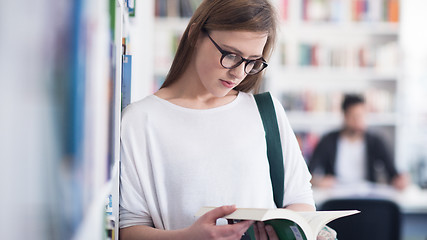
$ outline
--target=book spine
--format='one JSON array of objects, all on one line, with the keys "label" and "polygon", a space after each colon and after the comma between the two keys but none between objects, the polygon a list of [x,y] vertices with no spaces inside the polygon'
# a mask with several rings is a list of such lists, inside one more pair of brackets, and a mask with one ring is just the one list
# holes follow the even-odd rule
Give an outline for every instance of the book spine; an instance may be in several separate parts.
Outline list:
[{"label": "book spine", "polygon": [[383,0],[382,9],[382,21],[384,21],[384,22],[388,21],[388,6],[389,0]]},{"label": "book spine", "polygon": [[179,0],[167,0],[167,17],[171,17],[175,18],[180,16],[179,7]]},{"label": "book spine", "polygon": [[399,20],[399,1],[397,0],[390,0],[389,3],[389,9],[388,7],[389,15],[388,13],[389,18],[388,21],[391,22],[398,22]]},{"label": "book spine", "polygon": [[310,0],[302,0],[302,6],[301,10],[302,10],[301,14],[302,18],[303,21],[307,21],[309,20],[308,17],[307,11],[308,5],[308,1]]},{"label": "book spine", "polygon": [[[313,113],[317,112],[336,113],[341,113],[340,104],[345,93],[341,91],[325,91],[313,89],[307,89],[306,91],[300,92],[286,92],[282,94],[281,99],[283,105],[286,111],[291,112],[306,112]],[[394,105],[395,95],[388,90],[375,88],[368,88],[363,93],[370,113],[391,113],[395,111]]]},{"label": "book spine", "polygon": [[289,0],[282,0],[282,19],[285,21],[289,20],[288,19],[289,4]]},{"label": "book spine", "polygon": [[317,66],[319,65],[318,58],[318,54],[317,56],[318,51],[318,47],[317,45],[313,45],[310,49],[310,62],[311,66]]},{"label": "book spine", "polygon": [[122,92],[122,98],[121,109],[123,109],[128,105],[131,103],[131,84],[132,56],[130,55],[123,55],[122,64],[122,84],[121,88]]}]

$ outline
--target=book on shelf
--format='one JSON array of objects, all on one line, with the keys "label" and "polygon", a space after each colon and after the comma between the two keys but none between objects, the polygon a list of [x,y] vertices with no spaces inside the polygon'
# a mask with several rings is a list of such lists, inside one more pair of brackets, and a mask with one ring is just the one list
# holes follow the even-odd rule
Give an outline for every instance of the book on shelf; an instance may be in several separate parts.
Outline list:
[{"label": "book on shelf", "polygon": [[[392,44],[386,44],[376,47],[362,44],[358,45],[349,45],[333,46],[325,44],[311,43],[307,43],[301,42],[299,45],[299,66],[324,67],[349,68],[361,69],[368,68],[374,68],[377,64],[381,66],[385,66],[384,69],[389,69],[393,67],[393,61],[388,61],[383,58],[379,58],[379,56],[389,55],[394,56],[395,48],[390,47],[386,48],[385,46]],[[376,53],[382,53],[380,55]]]},{"label": "book on shelf", "polygon": [[202,0],[156,0],[155,3],[155,15],[158,17],[171,17],[190,18],[193,14],[196,9],[200,4]]},{"label": "book on shelf", "polygon": [[[334,46],[329,44],[313,42],[315,43],[300,42],[298,50],[298,66],[322,67],[346,69],[372,69],[379,73],[390,73],[394,72],[399,62],[399,44],[395,41],[388,42],[375,45],[363,43],[358,44],[338,45]],[[282,54],[286,54],[286,52],[282,52]]]},{"label": "book on shelf", "polygon": [[288,20],[289,10],[289,0],[282,0],[281,9],[282,7],[281,12],[282,20],[286,21]]},{"label": "book on shelf", "polygon": [[135,0],[125,0],[126,7],[128,12],[129,16],[134,17],[135,17]]},{"label": "book on shelf", "polygon": [[340,111],[340,105],[343,98],[343,93],[340,91],[328,91],[324,92],[322,91],[308,90],[297,92],[283,92],[281,97],[282,103],[286,111],[307,112],[327,112],[336,113]]},{"label": "book on shelf", "polygon": [[[359,213],[357,210],[335,211],[324,211],[302,212],[297,212],[285,209],[242,208],[237,208],[236,211],[224,217],[225,219],[241,221],[242,220],[247,220],[262,221],[267,225],[271,225],[274,229],[280,240],[316,240],[318,234],[325,225],[333,220],[343,217]],[[200,216],[214,209],[214,207],[202,207],[196,214],[196,216]],[[255,240],[253,229],[251,227],[247,233],[253,240]]]},{"label": "book on shelf", "polygon": [[[320,112],[337,113],[341,112],[341,103],[345,93],[347,92],[341,91],[324,91],[311,89],[307,89],[303,91],[297,91],[283,92],[281,96],[281,101],[284,108],[287,112]],[[357,92],[364,96],[366,104],[367,110],[370,113],[393,113],[395,110],[395,94],[389,90],[373,87],[362,90],[364,92]]]},{"label": "book on shelf", "polygon": [[131,81],[132,61],[132,55],[123,55],[122,64],[122,73],[121,94],[121,109],[123,109],[128,105],[131,103]]},{"label": "book on shelf", "polygon": [[399,22],[399,1],[397,0],[389,0],[388,9],[388,18],[387,18],[389,22]]},{"label": "book on shelf", "polygon": [[[340,22],[344,21],[365,22],[390,22],[394,23],[399,21],[399,0],[351,0],[347,1],[333,0],[303,0],[302,5],[301,18],[305,21],[317,21]],[[350,19],[346,19],[349,15]]]}]

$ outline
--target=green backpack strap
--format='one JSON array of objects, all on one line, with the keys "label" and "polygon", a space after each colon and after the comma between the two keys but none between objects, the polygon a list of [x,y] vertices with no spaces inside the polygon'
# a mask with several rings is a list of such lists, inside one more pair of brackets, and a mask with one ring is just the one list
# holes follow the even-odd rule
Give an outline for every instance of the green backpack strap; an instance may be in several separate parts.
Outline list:
[{"label": "green backpack strap", "polygon": [[274,106],[272,98],[269,92],[254,95],[255,100],[257,104],[263,124],[266,136],[267,151],[267,155],[269,163],[271,182],[272,180],[273,195],[276,206],[279,208],[283,207],[284,185],[284,169],[283,160],[282,149],[279,130]]}]

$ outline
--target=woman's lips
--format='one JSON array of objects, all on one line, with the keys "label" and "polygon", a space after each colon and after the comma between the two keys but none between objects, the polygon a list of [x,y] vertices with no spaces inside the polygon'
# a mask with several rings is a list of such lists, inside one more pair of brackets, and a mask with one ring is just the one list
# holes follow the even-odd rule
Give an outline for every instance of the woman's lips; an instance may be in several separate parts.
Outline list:
[{"label": "woman's lips", "polygon": [[232,88],[236,86],[235,85],[233,82],[229,81],[221,80],[221,82],[224,86],[228,88]]}]

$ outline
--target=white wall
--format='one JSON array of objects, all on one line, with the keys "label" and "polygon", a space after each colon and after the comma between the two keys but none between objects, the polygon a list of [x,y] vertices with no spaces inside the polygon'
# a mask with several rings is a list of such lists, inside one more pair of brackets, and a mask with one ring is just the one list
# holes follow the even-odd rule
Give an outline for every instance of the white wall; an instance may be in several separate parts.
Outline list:
[{"label": "white wall", "polygon": [[403,65],[403,76],[401,97],[401,101],[399,106],[401,115],[400,119],[402,126],[399,136],[400,143],[403,147],[399,153],[399,158],[404,160],[401,164],[414,168],[415,163],[423,158],[427,162],[427,32],[424,27],[427,22],[427,1],[411,0],[400,1],[402,5],[401,14],[402,18],[401,23],[401,40],[403,56],[402,55]]}]

